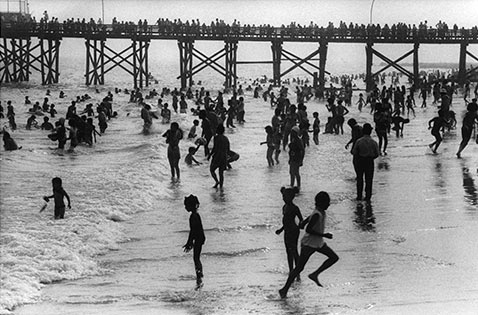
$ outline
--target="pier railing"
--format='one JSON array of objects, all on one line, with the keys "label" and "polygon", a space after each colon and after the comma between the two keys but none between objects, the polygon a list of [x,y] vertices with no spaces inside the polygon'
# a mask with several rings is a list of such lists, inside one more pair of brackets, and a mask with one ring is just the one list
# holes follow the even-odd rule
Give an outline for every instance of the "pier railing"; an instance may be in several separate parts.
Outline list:
[{"label": "pier railing", "polygon": [[[366,43],[366,83],[368,91],[373,88],[375,78],[382,72],[391,67],[408,77],[411,83],[419,85],[420,77],[418,54],[419,46],[423,44],[454,44],[460,46],[459,57],[459,70],[457,80],[460,84],[473,79],[478,72],[478,67],[467,68],[467,58],[478,59],[467,47],[471,44],[478,44],[478,27],[467,29],[454,26],[451,30],[446,27],[429,28],[421,22],[418,28],[401,23],[388,26],[352,24],[348,27],[341,23],[340,27],[334,27],[331,22],[326,28],[313,25],[305,27],[293,24],[282,27],[216,24],[212,22],[210,26],[204,24],[161,21],[153,25],[140,21],[136,24],[131,22],[118,22],[110,24],[98,24],[93,21],[75,21],[69,20],[59,24],[56,20],[46,21],[1,22],[0,61],[0,83],[9,82],[28,81],[32,69],[41,72],[42,84],[58,83],[60,71],[59,66],[59,47],[63,38],[85,38],[86,58],[85,85],[105,84],[104,75],[115,68],[121,68],[133,77],[134,86],[142,88],[144,83],[148,87],[149,73],[148,49],[152,40],[176,40],[179,47],[181,87],[185,88],[192,85],[194,75],[208,67],[213,69],[225,78],[225,87],[235,87],[237,83],[237,64],[272,63],[272,80],[274,85],[280,85],[283,77],[292,71],[299,68],[313,77],[314,85],[320,90],[324,89],[326,70],[327,48],[330,43]],[[272,60],[246,61],[237,59],[238,43],[246,41],[271,43]],[[412,49],[396,59],[391,59],[374,47],[375,44],[412,44]],[[283,47],[286,42],[316,43],[314,51],[304,57]],[[195,47],[195,42],[201,40],[224,42],[223,48],[209,56]],[[107,45],[108,39],[126,39],[129,44],[124,49],[116,50]],[[386,66],[376,72],[372,72],[374,56],[386,62]],[[410,56],[414,58],[412,72],[398,63]],[[31,44],[34,37],[38,38],[38,45]],[[286,69],[282,69],[283,62],[291,66]]]},{"label": "pier railing", "polygon": [[431,28],[427,29],[405,28],[392,29],[366,26],[351,28],[312,27],[228,26],[168,25],[140,25],[125,23],[110,24],[70,23],[44,23],[22,22],[1,23],[2,38],[33,37],[65,37],[82,38],[89,37],[122,38],[131,38],[135,36],[146,36],[152,39],[172,39],[187,38],[195,40],[222,40],[233,39],[243,41],[268,41],[275,40],[305,42],[354,42],[363,43],[371,41],[375,43],[422,43],[451,44],[466,41],[470,43],[478,43],[478,28],[474,27],[470,29],[443,29]]}]

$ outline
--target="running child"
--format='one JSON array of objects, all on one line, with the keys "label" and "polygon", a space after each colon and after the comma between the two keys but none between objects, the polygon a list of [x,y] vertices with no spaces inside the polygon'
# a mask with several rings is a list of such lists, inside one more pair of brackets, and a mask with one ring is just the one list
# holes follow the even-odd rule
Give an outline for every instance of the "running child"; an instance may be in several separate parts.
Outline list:
[{"label": "running child", "polygon": [[324,271],[329,268],[339,260],[339,258],[335,252],[325,243],[324,238],[332,239],[333,235],[330,233],[324,233],[326,214],[325,212],[328,208],[330,204],[330,198],[327,192],[321,191],[315,197],[315,208],[311,215],[307,219],[302,222],[301,226],[307,225],[306,232],[301,241],[301,251],[298,264],[289,275],[286,283],[283,288],[278,291],[282,299],[287,297],[287,293],[294,280],[304,268],[312,254],[318,252],[328,257],[317,270],[310,274],[308,278],[315,282],[318,286],[322,287],[322,285],[319,281],[318,276]]},{"label": "running child", "polygon": [[429,146],[432,150],[433,153],[438,153],[436,152],[443,139],[440,133],[440,131],[446,123],[446,121],[444,118],[444,114],[443,110],[440,109],[438,112],[438,116],[433,118],[428,123],[428,129],[431,129],[431,134],[435,137],[435,141],[433,143],[429,144]]},{"label": "running child", "polygon": [[197,197],[193,195],[190,195],[184,199],[184,203],[186,211],[191,212],[190,219],[189,217],[190,231],[189,236],[186,245],[183,246],[185,252],[189,252],[193,248],[193,258],[195,267],[196,275],[196,289],[199,289],[203,284],[202,280],[203,276],[203,271],[202,264],[200,258],[202,247],[206,240],[202,223],[201,218],[197,211],[200,203]]}]

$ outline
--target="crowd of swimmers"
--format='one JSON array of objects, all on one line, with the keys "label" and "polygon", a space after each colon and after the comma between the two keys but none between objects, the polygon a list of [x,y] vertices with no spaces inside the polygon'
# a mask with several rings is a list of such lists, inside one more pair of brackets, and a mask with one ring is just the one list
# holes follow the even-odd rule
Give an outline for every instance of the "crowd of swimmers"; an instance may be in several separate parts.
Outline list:
[{"label": "crowd of swimmers", "polygon": [[[29,96],[25,96],[24,105],[31,106],[28,110],[28,116],[25,126],[26,130],[39,129],[49,131],[48,138],[53,141],[58,142],[58,149],[64,149],[69,140],[70,144],[67,150],[71,153],[79,143],[84,143],[90,146],[97,142],[97,136],[101,136],[105,132],[108,127],[108,120],[117,116],[117,112],[113,111],[112,105],[113,99],[113,94],[109,92],[100,103],[96,104],[95,110],[93,103],[85,104],[83,109],[76,108],[82,103],[86,103],[92,98],[87,94],[75,98],[67,108],[66,117],[57,117],[58,113],[54,104],[50,102],[51,93],[48,89],[41,105],[38,101],[32,103]],[[8,120],[8,126],[11,132],[17,131],[16,113],[11,100],[7,101],[7,110],[6,117]],[[9,132],[4,127],[2,131],[4,140],[4,149],[10,151],[22,148],[12,139]],[[3,107],[0,102],[0,118],[4,118]],[[63,98],[66,96],[63,91],[60,91],[59,98]],[[97,131],[94,120],[96,117],[99,131]],[[57,118],[53,125],[52,123],[53,118]],[[42,117],[41,123],[36,119]]]},{"label": "crowd of swimmers", "polygon": [[461,28],[456,24],[451,27],[441,20],[435,25],[429,25],[427,21],[421,22],[417,25],[413,24],[400,23],[389,25],[348,23],[340,21],[338,27],[331,22],[326,26],[320,26],[312,21],[308,24],[301,25],[295,22],[277,27],[270,25],[243,24],[235,19],[232,23],[227,23],[223,20],[217,19],[207,24],[196,19],[183,21],[179,18],[171,20],[167,18],[160,18],[152,23],[148,23],[147,19],[141,19],[137,22],[127,21],[118,21],[115,16],[109,26],[99,19],[76,19],[71,18],[61,22],[55,17],[49,17],[47,12],[45,11],[39,21],[34,17],[30,20],[25,18],[11,23],[12,27],[49,32],[63,31],[65,33],[83,34],[101,32],[110,32],[116,34],[131,34],[136,33],[170,35],[174,36],[184,34],[210,36],[252,36],[257,37],[274,36],[295,38],[299,37],[308,38],[312,37],[329,38],[351,38],[355,39],[378,38],[388,40],[431,39],[467,38],[475,40],[478,38],[478,29],[476,25],[469,29]]},{"label": "crowd of swimmers", "polygon": [[[285,298],[293,282],[301,279],[300,275],[312,254],[319,252],[328,258],[308,277],[320,287],[319,275],[338,261],[340,257],[326,244],[325,239],[332,239],[332,234],[325,232],[326,211],[330,204],[330,197],[326,191],[319,192],[315,197],[315,210],[305,219],[293,200],[301,188],[300,168],[304,165],[305,152],[310,145],[320,145],[320,132],[343,136],[345,120],[351,131],[351,138],[344,148],[352,153],[352,163],[356,176],[356,200],[370,203],[373,190],[374,160],[381,155],[387,155],[388,136],[394,130],[396,137],[403,137],[404,126],[416,116],[415,108],[434,105],[439,109],[437,115],[427,123],[434,140],[430,145],[432,152],[436,153],[442,141],[443,133],[457,126],[456,115],[451,109],[453,99],[458,87],[451,81],[445,80],[430,82],[425,77],[417,86],[411,85],[408,89],[404,85],[376,86],[366,94],[360,93],[357,103],[352,104],[350,77],[342,88],[329,87],[324,94],[326,108],[329,113],[325,123],[321,123],[318,112],[314,112],[309,120],[306,103],[317,95],[315,90],[304,81],[293,79],[297,86],[289,91],[290,85],[283,85],[277,90],[271,86],[263,87],[260,79],[243,89],[242,85],[231,91],[220,91],[214,96],[202,86],[199,90],[164,88],[160,91],[152,90],[146,95],[139,89],[121,91],[129,95],[129,101],[138,104],[143,122],[143,133],[148,134],[153,129],[153,118],[169,125],[169,129],[162,134],[167,145],[167,155],[173,179],[180,179],[180,142],[186,135],[172,114],[189,114],[195,117],[186,137],[196,145],[189,147],[184,161],[189,165],[202,164],[193,157],[200,147],[204,147],[204,156],[211,161],[209,167],[215,188],[224,188],[224,173],[239,155],[231,150],[231,144],[225,133],[226,128],[232,129],[246,122],[244,96],[246,92],[270,105],[274,112],[269,124],[265,126],[265,141],[267,165],[272,168],[278,163],[281,152],[288,152],[290,186],[281,189],[284,202],[282,226],[275,233],[283,233],[289,269],[289,275],[285,284],[279,291],[280,297]],[[97,106],[95,111],[88,95],[77,96],[68,108],[65,116],[58,119],[53,126],[48,120],[58,114],[49,99],[51,94],[48,90],[42,104],[25,99],[25,104],[31,106],[25,129],[39,128],[50,131],[49,138],[59,143],[57,148],[64,149],[66,140],[70,140],[70,151],[81,142],[92,145],[95,135],[104,133],[108,125],[107,121],[117,115],[113,110],[113,95],[110,91]],[[191,230],[184,251],[193,250],[197,288],[202,286],[204,276],[200,256],[205,237],[201,219],[198,213],[199,201],[195,195],[191,195],[184,200],[186,211],[191,212],[190,223]],[[456,154],[459,159],[471,139],[478,120],[478,84],[474,89],[474,97],[470,96],[472,84],[467,83],[462,91],[467,110],[462,121],[461,134],[462,138]],[[69,200],[57,180],[53,183],[54,194],[48,199],[58,195],[59,210],[54,217],[62,218],[64,214],[63,196]],[[350,113],[350,108],[355,105],[359,111],[369,111],[372,122],[359,125]],[[7,101],[7,115],[11,132],[17,128],[13,104]],[[18,149],[9,132],[3,131],[5,150]],[[298,241],[300,228],[305,230],[299,254]],[[97,118],[100,132],[96,131],[92,118]],[[36,116],[43,116],[44,121],[40,126],[36,120]],[[77,113],[77,105],[85,103],[85,108]],[[378,138],[378,142],[371,137],[374,129]],[[290,99],[291,93],[295,93],[295,102]],[[432,104],[426,104],[431,95],[433,99]],[[157,98],[155,105],[147,104]],[[63,99],[66,94],[62,93],[58,96]],[[3,119],[3,108],[0,103],[1,114]],[[422,97],[421,103],[415,98]]]}]

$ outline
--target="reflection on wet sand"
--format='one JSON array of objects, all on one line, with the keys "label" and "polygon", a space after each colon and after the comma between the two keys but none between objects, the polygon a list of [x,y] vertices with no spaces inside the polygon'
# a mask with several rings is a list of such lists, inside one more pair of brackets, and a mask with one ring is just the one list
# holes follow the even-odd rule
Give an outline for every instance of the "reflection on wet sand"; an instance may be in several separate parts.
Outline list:
[{"label": "reflection on wet sand", "polygon": [[355,217],[354,221],[361,230],[374,232],[375,230],[375,217],[373,213],[372,204],[369,202],[364,203],[358,203],[356,207],[355,216]]},{"label": "reflection on wet sand", "polygon": [[462,161],[461,165],[462,169],[463,181],[463,187],[465,192],[464,196],[465,202],[466,202],[473,206],[472,209],[477,210],[476,207],[478,204],[478,193],[473,179],[470,173],[470,170],[466,167],[464,163]]}]

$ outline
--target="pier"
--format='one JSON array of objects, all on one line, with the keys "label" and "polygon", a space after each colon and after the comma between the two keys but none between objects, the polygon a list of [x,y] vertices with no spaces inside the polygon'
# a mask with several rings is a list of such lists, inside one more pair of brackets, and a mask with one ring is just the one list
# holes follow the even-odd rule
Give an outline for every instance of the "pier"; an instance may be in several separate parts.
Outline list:
[{"label": "pier", "polygon": [[[392,67],[409,78],[410,82],[418,84],[420,67],[418,57],[419,46],[423,44],[451,44],[460,46],[457,82],[463,84],[478,73],[478,67],[466,69],[467,58],[478,61],[477,57],[468,49],[471,44],[478,44],[478,30],[476,26],[471,29],[450,29],[412,28],[401,25],[383,28],[372,25],[345,27],[289,27],[213,26],[182,24],[164,24],[160,22],[154,25],[125,23],[101,24],[72,22],[68,23],[38,23],[28,22],[1,23],[0,56],[0,83],[28,81],[32,71],[40,72],[42,85],[59,83],[59,62],[61,41],[70,38],[84,38],[86,56],[85,85],[105,85],[105,75],[114,68],[121,68],[131,76],[134,87],[142,88],[149,86],[148,50],[152,40],[176,40],[179,50],[180,70],[178,76],[182,89],[192,85],[194,75],[206,68],[211,68],[224,77],[224,87],[235,88],[237,84],[237,64],[271,64],[273,85],[280,85],[282,78],[290,72],[298,68],[304,71],[313,78],[314,86],[320,90],[325,88],[325,75],[330,73],[326,70],[327,52],[329,45],[336,43],[355,43],[365,45],[366,61],[365,78],[367,90],[373,89],[376,78],[380,73]],[[237,53],[240,43],[245,41],[266,42],[271,43],[271,60],[237,60]],[[395,44],[410,45],[412,49],[394,61],[374,48],[374,44]],[[285,42],[317,43],[317,48],[304,58],[283,48]],[[197,41],[222,41],[225,47],[209,56],[194,47]],[[130,44],[122,50],[116,51],[107,45],[108,41],[116,39],[130,40]],[[413,56],[413,70],[409,71],[398,63],[410,56]],[[386,66],[376,72],[372,71],[374,56],[385,62]],[[286,61],[290,68],[282,67]]]}]

